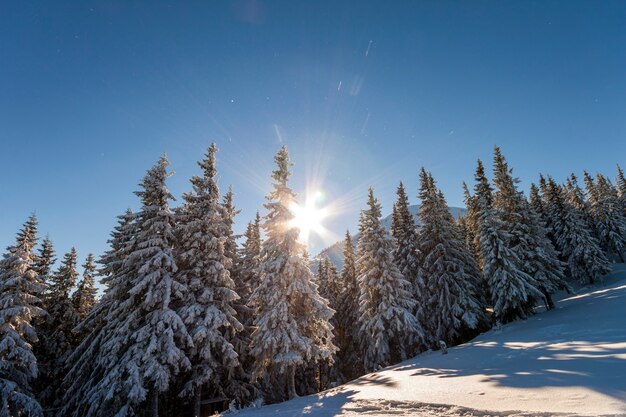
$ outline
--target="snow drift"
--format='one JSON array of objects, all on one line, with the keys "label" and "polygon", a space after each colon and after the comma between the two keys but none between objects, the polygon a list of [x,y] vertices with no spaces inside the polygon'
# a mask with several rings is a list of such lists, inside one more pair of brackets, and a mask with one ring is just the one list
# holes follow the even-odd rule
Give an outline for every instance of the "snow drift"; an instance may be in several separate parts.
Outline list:
[{"label": "snow drift", "polygon": [[449,353],[429,352],[402,363],[368,375],[326,392],[256,409],[246,409],[236,414],[243,417],[290,416],[410,415],[415,416],[448,416],[613,415],[626,415],[626,264],[617,265],[601,286],[579,289],[576,295],[565,295],[552,311],[542,312],[523,322],[516,322],[488,332],[468,343],[449,349]]}]

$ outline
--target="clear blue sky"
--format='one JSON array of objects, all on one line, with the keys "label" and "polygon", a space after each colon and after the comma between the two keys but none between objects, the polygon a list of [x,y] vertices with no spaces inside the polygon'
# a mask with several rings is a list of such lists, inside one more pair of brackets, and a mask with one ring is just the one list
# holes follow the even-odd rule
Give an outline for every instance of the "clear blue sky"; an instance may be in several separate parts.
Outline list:
[{"label": "clear blue sky", "polygon": [[[139,204],[133,193],[143,173],[166,151],[176,174],[168,184],[176,196],[189,189],[188,178],[199,171],[195,164],[213,139],[218,143],[222,190],[232,183],[241,213],[236,227],[239,232],[262,204],[269,185],[272,157],[282,142],[287,144],[295,161],[293,187],[301,194],[310,181],[320,182],[328,203],[342,201],[342,213],[328,220],[327,226],[339,236],[348,227],[354,230],[369,185],[373,185],[386,213],[390,212],[397,183],[403,179],[415,204],[420,165],[432,171],[452,205],[462,205],[461,182],[472,178],[476,157],[490,160],[493,144],[499,144],[526,188],[540,171],[562,179],[570,171],[597,170],[613,175],[616,163],[626,164],[626,1],[525,1],[461,2],[435,1],[267,1],[259,0],[178,2],[68,1],[3,2],[0,21],[0,245],[11,244],[15,232],[33,210],[39,215],[42,234],[48,233],[61,253],[76,245],[82,260],[88,251],[103,252],[116,215]],[[313,242],[313,254],[326,244],[318,239]]]}]

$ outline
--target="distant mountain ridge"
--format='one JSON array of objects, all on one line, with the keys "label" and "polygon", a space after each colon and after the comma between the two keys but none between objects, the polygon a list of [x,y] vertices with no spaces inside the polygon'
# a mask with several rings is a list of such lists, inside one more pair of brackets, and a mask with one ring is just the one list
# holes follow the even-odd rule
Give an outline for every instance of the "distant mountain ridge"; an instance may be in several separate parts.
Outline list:
[{"label": "distant mountain ridge", "polygon": [[[317,263],[326,256],[339,270],[343,265],[343,251],[345,240],[341,240],[333,244],[319,253],[313,260],[313,268],[316,269]],[[457,219],[461,216],[465,216],[467,212],[465,208],[455,207],[449,207],[448,209],[455,219]],[[420,221],[418,216],[419,214],[419,205],[413,205],[408,208],[415,220],[417,226],[419,229]],[[390,231],[392,220],[392,215],[389,215],[381,220],[381,223],[386,230]],[[358,242],[359,234],[353,235],[353,242],[356,247]]]}]

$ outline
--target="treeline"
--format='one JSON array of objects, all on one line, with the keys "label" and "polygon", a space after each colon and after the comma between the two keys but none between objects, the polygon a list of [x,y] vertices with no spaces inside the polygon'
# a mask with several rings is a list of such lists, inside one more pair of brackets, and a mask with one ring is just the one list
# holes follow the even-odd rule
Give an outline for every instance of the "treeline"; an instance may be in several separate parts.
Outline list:
[{"label": "treeline", "polygon": [[[217,183],[216,146],[212,145],[199,163],[201,173],[190,180],[191,187],[177,207],[169,206],[173,198],[166,186],[168,162],[164,155],[145,175],[137,192],[142,207],[121,214],[109,241],[110,249],[96,261],[88,255],[80,283],[75,249],[64,256],[58,269],[51,240],[37,240],[37,219],[31,215],[0,262],[0,416],[116,416],[201,415],[203,403],[222,402],[237,408],[257,401],[273,402],[313,393],[426,351],[461,343],[496,324],[527,318],[539,304],[553,308],[552,294],[559,290],[570,291],[570,282],[589,284],[603,279],[613,261],[623,261],[626,250],[626,181],[620,168],[615,185],[603,175],[584,175],[584,191],[573,174],[563,185],[543,175],[526,198],[500,150],[495,148],[492,181],[487,178],[482,161],[478,161],[473,189],[464,184],[468,215],[456,219],[449,213],[444,195],[429,172],[419,171],[420,227],[416,227],[402,182],[393,208],[391,237],[381,224],[381,206],[370,188],[366,208],[361,212],[357,248],[347,232],[342,271],[323,258],[313,275],[305,245],[299,241],[290,209],[297,199],[288,184],[292,166],[285,146],[275,156],[276,167],[262,218],[258,214],[247,227],[240,246],[232,228],[237,213],[231,189],[222,196]],[[97,301],[94,280],[97,275],[105,290]]]}]

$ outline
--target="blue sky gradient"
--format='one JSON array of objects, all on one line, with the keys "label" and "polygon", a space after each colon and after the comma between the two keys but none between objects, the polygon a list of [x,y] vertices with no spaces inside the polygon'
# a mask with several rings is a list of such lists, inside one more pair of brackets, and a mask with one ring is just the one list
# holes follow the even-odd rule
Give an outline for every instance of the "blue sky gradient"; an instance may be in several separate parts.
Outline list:
[{"label": "blue sky gradient", "polygon": [[[499,144],[525,189],[542,171],[562,180],[569,172],[600,171],[613,176],[616,163],[626,164],[626,1],[493,1],[459,2],[283,1],[242,0],[205,2],[172,2],[150,1],[3,2],[0,18],[0,245],[7,246],[31,211],[38,213],[42,235],[49,234],[61,254],[75,244],[82,260],[88,251],[101,253],[118,214],[139,204],[133,193],[145,171],[166,151],[176,174],[168,184],[177,197],[190,188],[188,178],[199,172],[196,163],[212,140],[218,143],[221,188],[232,184],[240,210],[236,227],[239,233],[262,205],[269,187],[272,158],[281,143],[286,143],[295,162],[293,188],[302,195],[312,183],[324,190],[325,204],[340,204],[341,212],[327,221],[326,226],[339,237],[348,227],[354,232],[369,184],[374,186],[386,213],[390,213],[398,180],[404,180],[413,203],[417,203],[418,169],[423,165],[432,172],[452,206],[462,205],[461,181],[471,181],[477,157],[490,161],[493,144]],[[315,253],[333,239],[313,238],[311,252]]]}]

